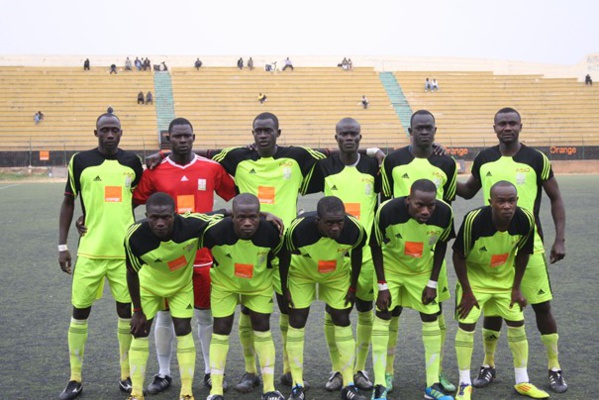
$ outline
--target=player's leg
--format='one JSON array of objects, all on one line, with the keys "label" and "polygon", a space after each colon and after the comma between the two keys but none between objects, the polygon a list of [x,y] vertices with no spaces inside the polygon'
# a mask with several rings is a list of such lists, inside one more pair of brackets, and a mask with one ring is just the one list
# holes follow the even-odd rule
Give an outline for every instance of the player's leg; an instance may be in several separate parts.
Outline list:
[{"label": "player's leg", "polygon": [[223,387],[223,382],[227,356],[229,348],[229,340],[234,318],[235,307],[238,305],[238,294],[227,291],[227,288],[213,284],[211,290],[211,298],[212,312],[214,320],[212,337],[210,347],[210,359],[211,381],[212,386],[209,395],[222,396],[224,392]]},{"label": "player's leg", "polygon": [[374,288],[375,274],[370,255],[363,255],[363,264],[358,278],[355,304],[357,312],[356,339],[356,347],[355,352],[356,356],[356,360],[354,368],[354,383],[359,389],[366,390],[371,390],[373,385],[366,372],[366,362],[371,341],[372,330],[374,318],[373,304],[374,296]]},{"label": "player's leg", "polygon": [[175,339],[175,334],[172,317],[169,310],[162,310],[157,312],[154,323],[154,338],[159,369],[158,373],[154,375],[152,382],[148,385],[147,390],[149,394],[156,394],[165,390],[171,385],[172,377],[170,366],[172,357],[172,344]]},{"label": "player's leg", "polygon": [[189,284],[187,287],[181,290],[174,296],[169,298],[169,302],[177,341],[177,357],[181,381],[180,399],[193,399],[192,391],[193,379],[195,370],[196,350],[193,338],[191,324],[191,320],[194,314],[193,310],[194,296],[193,285]]},{"label": "player's leg", "polygon": [[240,341],[242,348],[245,364],[245,371],[240,380],[234,387],[237,391],[244,393],[250,392],[256,385],[256,381],[259,385],[259,380],[256,368],[256,359],[255,355],[256,351],[254,345],[255,339],[250,316],[250,311],[245,305],[241,304],[239,316],[238,327]]},{"label": "player's leg", "polygon": [[439,378],[439,382],[446,392],[452,392],[456,391],[456,387],[447,377],[443,372],[443,363],[445,350],[446,336],[446,327],[445,316],[443,312],[443,302],[450,298],[450,293],[447,275],[447,269],[445,260],[444,259],[439,275],[437,293],[437,300],[440,309],[437,318],[441,332],[441,348],[440,355]]},{"label": "player's leg", "polygon": [[335,340],[335,331],[333,322],[328,305],[325,306],[324,321],[324,328],[325,338],[332,366],[329,377],[325,385],[325,390],[332,391],[340,390],[343,384],[342,375],[341,377],[339,362],[339,350],[337,347]]}]

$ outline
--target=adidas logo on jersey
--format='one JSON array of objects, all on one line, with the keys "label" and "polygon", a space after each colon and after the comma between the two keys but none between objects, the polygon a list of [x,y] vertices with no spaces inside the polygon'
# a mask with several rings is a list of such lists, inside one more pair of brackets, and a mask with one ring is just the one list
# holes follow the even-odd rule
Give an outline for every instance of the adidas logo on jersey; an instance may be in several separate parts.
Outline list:
[{"label": "adidas logo on jersey", "polygon": [[96,182],[100,182],[103,180],[98,176],[96,176],[94,180]]},{"label": "adidas logo on jersey", "polygon": [[188,310],[194,308],[190,305],[192,304],[187,304],[189,305],[185,308]]},{"label": "adidas logo on jersey", "polygon": [[488,251],[485,246],[482,247],[478,250],[482,252],[486,252]]},{"label": "adidas logo on jersey", "polygon": [[406,173],[405,172],[403,176],[402,174],[402,178],[405,179],[410,179],[409,175]]},{"label": "adidas logo on jersey", "polygon": [[488,171],[486,175],[486,177],[492,177],[492,175],[490,171]]},{"label": "adidas logo on jersey", "polygon": [[397,233],[396,235],[395,233],[395,237],[399,239],[402,239],[403,238],[401,234],[400,233]]},{"label": "adidas logo on jersey", "polygon": [[249,174],[256,174],[256,173],[255,169],[252,168],[249,172]]},{"label": "adidas logo on jersey", "polygon": [[537,294],[539,295],[543,295],[547,293],[542,289],[540,289]]},{"label": "adidas logo on jersey", "polygon": [[333,185],[331,189],[332,190],[337,190],[339,189],[335,186],[337,185]]},{"label": "adidas logo on jersey", "polygon": [[227,253],[226,256],[227,257],[231,259],[232,259],[232,257],[230,253]]},{"label": "adidas logo on jersey", "polygon": [[310,258],[312,257],[308,254],[304,254],[303,257],[308,258],[312,259]]},{"label": "adidas logo on jersey", "polygon": [[181,179],[181,182],[186,182],[190,180],[185,176],[184,175]]},{"label": "adidas logo on jersey", "polygon": [[158,259],[154,260],[155,263],[159,263],[164,262],[160,259]]}]

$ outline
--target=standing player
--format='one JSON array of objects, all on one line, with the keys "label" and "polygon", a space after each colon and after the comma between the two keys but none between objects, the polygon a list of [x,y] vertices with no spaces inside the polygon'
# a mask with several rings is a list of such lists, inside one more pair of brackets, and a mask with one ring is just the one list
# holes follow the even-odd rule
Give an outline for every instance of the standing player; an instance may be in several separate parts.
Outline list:
[{"label": "standing player", "polygon": [[[411,118],[409,131],[412,143],[408,146],[390,153],[384,160],[381,170],[383,186],[383,194],[387,197],[400,197],[409,195],[411,186],[417,179],[429,179],[437,186],[437,198],[443,200],[449,204],[454,200],[456,191],[457,169],[455,160],[449,156],[434,154],[433,143],[437,129],[434,116],[427,110],[415,111]],[[450,297],[447,279],[446,266],[444,262],[440,272],[437,292],[440,311],[438,315],[438,321],[441,331],[441,359],[439,381],[446,392],[452,392],[456,390],[455,385],[450,382],[442,371],[445,337],[446,339],[446,325],[441,303]],[[390,329],[386,377],[386,385],[389,392],[393,389],[394,363],[399,318],[402,308],[398,307],[393,313],[390,324]]]},{"label": "standing player", "polygon": [[175,201],[167,194],[158,192],[148,197],[146,205],[146,215],[147,219],[130,227],[125,240],[128,285],[132,300],[134,313],[131,322],[131,332],[133,336],[130,353],[130,365],[132,373],[132,391],[129,400],[143,400],[143,385],[149,349],[148,337],[154,316],[168,304],[172,318],[177,339],[177,356],[181,377],[181,385],[180,400],[193,400],[192,385],[195,367],[195,347],[192,335],[191,320],[193,313],[194,292],[192,278],[195,260],[201,235],[211,220],[219,217],[211,217],[201,214],[190,214],[184,217],[175,214]]},{"label": "standing player", "polygon": [[518,196],[515,186],[508,181],[499,181],[490,188],[490,205],[473,210],[466,215],[453,246],[453,260],[458,282],[456,297],[456,312],[459,323],[455,343],[460,379],[460,386],[456,399],[470,400],[472,392],[470,365],[473,347],[475,325],[482,311],[486,315],[505,319],[508,326],[508,341],[513,357],[516,384],[514,388],[520,394],[535,398],[549,398],[548,394],[530,383],[527,371],[528,347],[522,309],[527,303],[520,286],[533,248],[535,225],[534,217],[531,212],[517,206]]},{"label": "standing player", "polygon": [[419,179],[412,184],[409,196],[392,199],[382,204],[376,214],[373,230],[375,234],[371,239],[372,255],[378,283],[377,308],[373,326],[373,349],[372,353],[375,382],[372,398],[378,400],[387,398],[386,378],[387,346],[389,339],[389,325],[393,310],[401,305],[419,311],[422,322],[422,337],[425,351],[426,387],[424,395],[425,399],[453,400],[452,396],[446,395],[439,382],[441,342],[441,331],[437,318],[439,307],[437,291],[440,270],[443,263],[448,240],[454,238],[452,208],[447,203],[437,199],[437,188],[431,180]]},{"label": "standing player", "polygon": [[[71,371],[70,380],[59,398],[63,400],[74,399],[82,393],[82,367],[88,332],[87,320],[94,302],[102,292],[104,279],[108,279],[119,317],[117,334],[119,345],[121,374],[118,388],[127,392],[131,390],[129,363],[127,358],[131,340],[129,329],[131,317],[131,302],[126,281],[125,253],[122,245],[128,226],[134,222],[132,202],[132,192],[142,176],[142,165],[138,155],[121,150],[118,146],[123,133],[119,118],[113,114],[103,114],[98,117],[94,133],[98,140],[98,147],[92,150],[76,153],[69,162],[67,183],[59,217],[59,263],[62,270],[69,274],[73,273],[72,290],[72,317],[68,332],[68,342]],[[76,269],[71,268],[72,259],[67,246],[68,231],[72,221],[76,196],[79,196],[89,231],[79,241]]]},{"label": "standing player", "polygon": [[354,218],[346,214],[343,203],[339,198],[332,196],[325,196],[317,203],[317,212],[303,213],[295,219],[287,230],[285,236],[285,249],[280,256],[280,268],[281,284],[289,305],[289,325],[287,348],[289,358],[293,384],[290,400],[305,400],[305,391],[303,376],[303,361],[305,329],[311,303],[318,298],[326,303],[334,325],[335,340],[339,355],[340,370],[345,386],[340,393],[343,400],[367,400],[353,383],[353,371],[355,343],[349,317],[355,296],[357,282],[362,262],[362,250],[367,236],[364,227]]},{"label": "standing player", "polygon": [[260,204],[257,197],[244,192],[233,199],[232,216],[213,224],[205,231],[201,245],[211,249],[215,261],[211,273],[212,280],[211,301],[214,318],[214,330],[211,343],[211,369],[222,373],[214,374],[209,400],[223,400],[222,378],[224,373],[229,345],[229,337],[233,324],[235,308],[238,303],[243,304],[249,311],[253,332],[255,350],[259,360],[263,383],[263,391],[262,400],[285,400],[279,391],[275,391],[274,380],[275,350],[270,328],[270,316],[273,311],[273,272],[271,261],[280,249],[283,243],[276,228],[260,217]]},{"label": "standing player", "polygon": [[[175,200],[176,212],[180,214],[212,211],[215,192],[227,202],[235,196],[235,183],[220,164],[206,158],[198,156],[192,151],[195,137],[191,123],[185,118],[175,118],[169,125],[169,136],[171,147],[171,154],[154,169],[145,170],[140,183],[134,194],[134,201],[138,204],[144,204],[151,194],[158,192],[165,192]],[[210,268],[213,260],[208,249],[198,250],[193,269],[194,295],[194,314],[198,322],[198,335],[205,365],[204,385],[211,387],[211,380],[209,354],[210,341],[212,334],[212,317],[210,307]],[[169,387],[171,383],[170,363],[172,343],[174,339],[173,323],[169,311],[158,311],[155,326],[155,337],[159,371],[146,389],[152,394],[158,393]]]},{"label": "standing player", "polygon": [[[482,186],[485,199],[489,199],[490,189],[492,185],[500,180],[507,180],[518,187],[519,205],[534,214],[537,226],[534,252],[529,261],[522,283],[522,292],[536,314],[536,323],[547,352],[548,364],[548,377],[551,390],[560,393],[565,392],[568,387],[563,377],[561,367],[558,360],[558,341],[557,324],[551,310],[552,294],[545,256],[539,213],[543,187],[550,200],[552,216],[555,228],[555,239],[551,249],[550,258],[551,264],[565,258],[565,209],[559,188],[548,159],[544,154],[519,142],[519,135],[522,128],[521,117],[515,109],[503,108],[496,113],[494,120],[494,129],[500,144],[484,150],[475,158],[472,168],[472,174],[466,184],[458,184],[458,195],[467,199],[472,198]],[[476,387],[483,387],[491,383],[496,374],[494,355],[500,333],[502,323],[500,318],[489,318],[485,315],[483,332],[485,357],[477,378],[472,384]]]},{"label": "standing player", "polygon": [[[336,196],[344,202],[346,212],[359,220],[368,235],[371,231],[377,199],[381,186],[378,162],[372,158],[361,155],[358,151],[362,136],[359,122],[352,118],[343,118],[337,123],[335,137],[340,151],[318,162],[310,178],[308,193],[323,192],[327,196]],[[373,320],[373,287],[374,269],[370,249],[366,246],[363,250],[363,261],[356,289],[356,308],[358,312],[358,321],[356,331],[356,357],[353,380],[358,389],[369,390],[373,387],[364,368],[370,344]],[[336,345],[334,325],[328,307],[325,313],[325,335],[332,362],[332,371],[325,386],[328,391],[340,390],[343,385],[339,354],[339,350]]]}]

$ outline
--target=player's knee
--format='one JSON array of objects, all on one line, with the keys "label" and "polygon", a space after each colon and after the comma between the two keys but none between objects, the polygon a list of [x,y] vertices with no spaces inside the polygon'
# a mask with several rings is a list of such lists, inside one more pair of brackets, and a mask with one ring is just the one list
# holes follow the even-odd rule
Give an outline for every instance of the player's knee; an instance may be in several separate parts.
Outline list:
[{"label": "player's knee", "polygon": [[81,308],[73,307],[72,313],[72,317],[77,320],[86,320],[88,319],[91,312],[91,306],[86,308]]},{"label": "player's knee", "polygon": [[394,317],[399,317],[401,315],[403,308],[401,306],[397,306],[391,311],[391,315]]},{"label": "player's knee", "polygon": [[132,314],[131,313],[131,303],[126,303],[116,302],[116,307],[117,315],[121,318],[131,318]]},{"label": "player's knee", "polygon": [[355,305],[358,312],[367,312],[372,310],[373,308],[373,302],[371,301],[367,301],[356,298],[356,300]]},{"label": "player's knee", "polygon": [[214,318],[213,325],[213,333],[221,335],[230,335],[232,330],[233,320],[233,315],[227,317],[221,318]]},{"label": "player's knee", "polygon": [[532,307],[534,311],[537,316],[542,315],[550,316],[552,314],[550,301],[546,301],[546,302],[539,303],[537,304],[533,304]]},{"label": "player's knee", "polygon": [[437,314],[425,314],[421,312],[420,315],[422,323],[423,322],[433,322],[437,320]]},{"label": "player's knee", "polygon": [[518,321],[512,321],[506,320],[506,325],[508,325],[510,327],[516,328],[524,326],[524,320]]},{"label": "player's knee", "polygon": [[502,318],[493,316],[494,317],[484,317],[484,322],[483,324],[485,329],[496,331],[500,331],[501,330],[502,322]]}]

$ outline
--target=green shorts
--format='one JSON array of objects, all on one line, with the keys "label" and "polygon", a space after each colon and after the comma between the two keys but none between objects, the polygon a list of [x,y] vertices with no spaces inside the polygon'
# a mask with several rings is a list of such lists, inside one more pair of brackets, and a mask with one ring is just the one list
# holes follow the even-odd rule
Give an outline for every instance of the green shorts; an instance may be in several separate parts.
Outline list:
[{"label": "green shorts", "polygon": [[544,252],[536,252],[530,256],[525,273],[522,279],[521,286],[521,290],[524,296],[527,300],[529,304],[537,304],[552,300],[552,294],[550,281],[545,254]]},{"label": "green shorts", "polygon": [[[440,303],[450,298],[449,282],[448,282],[446,262],[445,259],[442,264],[438,279],[437,294],[436,302]],[[398,305],[404,307],[413,308],[411,305],[410,300],[406,300],[404,303],[403,295],[404,291],[402,289],[400,292],[400,299]],[[429,276],[430,279],[430,273]]]},{"label": "green shorts", "polygon": [[300,309],[310,307],[311,303],[318,298],[334,309],[346,309],[352,307],[352,304],[345,305],[345,299],[350,286],[350,272],[344,274],[339,274],[335,277],[318,282],[305,276],[290,274],[288,278],[288,285],[294,306],[293,308]]},{"label": "green shorts", "polygon": [[131,301],[128,289],[126,275],[126,267],[124,259],[91,259],[78,255],[73,273],[72,290],[72,305],[77,308],[81,309],[91,307],[94,302],[102,297],[104,285],[104,277],[108,280],[113,298],[118,302],[123,303],[130,303]]},{"label": "green shorts", "polygon": [[220,318],[224,318],[234,314],[236,305],[241,304],[254,312],[265,314],[272,314],[274,307],[272,287],[252,293],[241,294],[233,292],[222,286],[213,284],[211,288],[210,298],[211,302],[211,308],[213,317]]},{"label": "green shorts", "polygon": [[[473,288],[473,293],[481,309],[474,307],[465,319],[461,319],[455,315],[459,323],[472,324],[476,323],[480,317],[481,313],[488,317],[498,316],[508,321],[523,321],[524,315],[517,303],[510,309],[511,297],[511,291],[492,293],[480,292]],[[462,294],[461,286],[457,283],[456,288],[456,310],[461,300]]]},{"label": "green shorts", "polygon": [[[440,310],[437,298],[433,302],[426,305],[422,303],[422,295],[425,287],[430,279],[430,271],[417,275],[393,274],[387,273],[385,276],[391,297],[391,305],[388,310],[392,310],[399,306],[410,308],[427,315],[437,314]],[[375,291],[375,295],[378,296],[378,285]]]},{"label": "green shorts", "polygon": [[[140,293],[143,312],[148,320],[153,319],[158,311],[169,309],[172,317],[179,318],[192,318],[194,314],[194,298],[193,285],[191,281],[183,287],[183,288],[170,296],[166,297],[156,295],[149,290],[143,287],[143,282],[140,282]],[[168,302],[168,307],[166,307],[166,302]]]},{"label": "green shorts", "polygon": [[[356,297],[361,300],[366,301],[374,301],[374,284],[376,280],[376,274],[374,268],[373,262],[371,256],[367,257],[365,252],[363,261],[357,283]],[[370,255],[370,252],[367,253]]]}]

